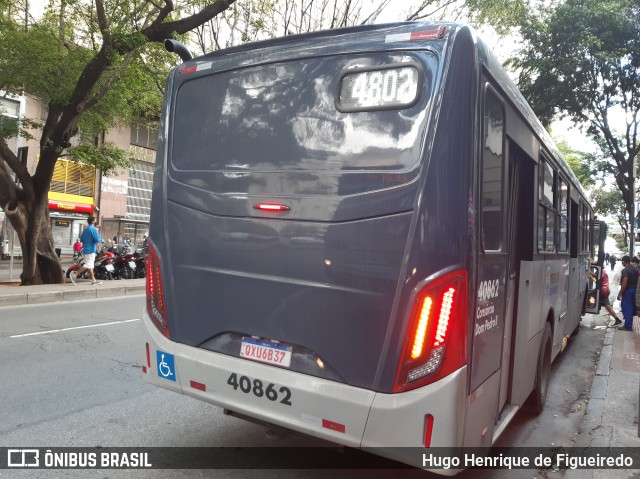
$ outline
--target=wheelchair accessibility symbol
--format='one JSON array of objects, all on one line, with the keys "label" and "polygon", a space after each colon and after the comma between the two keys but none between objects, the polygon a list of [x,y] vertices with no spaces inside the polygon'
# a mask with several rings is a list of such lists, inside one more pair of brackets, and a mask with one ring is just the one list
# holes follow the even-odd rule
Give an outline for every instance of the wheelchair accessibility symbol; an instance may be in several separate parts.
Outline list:
[{"label": "wheelchair accessibility symbol", "polygon": [[174,355],[158,350],[156,350],[157,368],[158,376],[165,379],[170,380],[175,382],[176,380],[175,370]]}]

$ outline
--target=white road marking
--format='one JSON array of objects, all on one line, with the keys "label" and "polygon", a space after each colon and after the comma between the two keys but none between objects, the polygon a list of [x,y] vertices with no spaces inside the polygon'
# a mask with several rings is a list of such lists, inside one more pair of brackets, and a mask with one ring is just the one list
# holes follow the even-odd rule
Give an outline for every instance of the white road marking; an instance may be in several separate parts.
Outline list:
[{"label": "white road marking", "polygon": [[74,327],[52,330],[30,333],[11,336],[9,338],[17,338],[31,336],[46,334],[61,332],[72,330],[104,326],[127,323],[132,322],[139,321],[140,319],[141,318],[134,319],[119,321],[110,322],[98,324]]}]

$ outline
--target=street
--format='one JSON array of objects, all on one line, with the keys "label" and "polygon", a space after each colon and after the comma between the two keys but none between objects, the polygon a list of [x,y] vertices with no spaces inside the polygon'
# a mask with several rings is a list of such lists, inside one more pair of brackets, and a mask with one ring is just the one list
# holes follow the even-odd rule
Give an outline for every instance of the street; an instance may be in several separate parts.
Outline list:
[{"label": "street", "polygon": [[[281,437],[260,426],[223,415],[220,408],[144,384],[139,364],[144,357],[141,314],[145,298],[136,296],[116,299],[94,300],[0,308],[0,382],[2,386],[0,405],[0,447],[38,447],[153,446],[208,447],[316,446],[311,440],[292,435]],[[554,363],[545,411],[538,417],[521,411],[500,440],[498,446],[570,446],[582,419],[604,331],[605,316],[587,316],[583,321],[580,333],[571,340],[563,355]],[[47,477],[202,477],[248,478],[256,473],[250,470],[227,470],[185,471],[68,470],[47,472]],[[561,472],[525,470],[464,471],[459,478],[561,478]],[[260,476],[266,478],[326,478],[327,470],[307,470],[261,470]],[[389,471],[346,470],[331,472],[334,477],[388,477]],[[392,476],[406,478],[435,477],[418,470],[396,470]],[[6,477],[42,477],[42,471],[3,471]]]}]

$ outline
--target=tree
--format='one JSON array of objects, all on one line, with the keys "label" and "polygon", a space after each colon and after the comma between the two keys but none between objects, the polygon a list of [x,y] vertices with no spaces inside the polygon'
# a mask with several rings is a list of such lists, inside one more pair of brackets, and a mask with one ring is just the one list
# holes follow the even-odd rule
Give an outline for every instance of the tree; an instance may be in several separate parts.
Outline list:
[{"label": "tree", "polygon": [[596,178],[593,166],[596,159],[595,155],[579,151],[572,148],[566,140],[555,140],[558,148],[582,186],[585,188],[592,188],[596,183]]},{"label": "tree", "polygon": [[617,189],[609,190],[597,189],[593,192],[594,208],[597,214],[604,216],[615,218],[623,231],[625,240],[624,242],[625,246],[627,243],[629,228],[629,222],[621,192]]},{"label": "tree", "polygon": [[[10,93],[34,95],[48,102],[48,114],[41,129],[39,162],[32,175],[8,146],[7,139],[22,126],[5,119],[0,124],[0,203],[18,236],[23,254],[22,285],[65,282],[61,266],[56,254],[49,225],[48,194],[55,164],[63,154],[71,154],[95,164],[107,171],[123,161],[123,153],[109,145],[97,147],[93,143],[96,133],[112,125],[122,115],[144,114],[155,109],[157,116],[159,92],[149,94],[149,86],[158,82],[151,72],[165,65],[160,46],[165,39],[184,34],[207,22],[228,8],[236,0],[216,0],[208,3],[195,0],[146,2],[138,0],[113,2],[102,0],[55,0],[42,21],[35,23],[29,16],[27,3],[0,0],[0,90]],[[73,149],[71,139],[78,137],[79,145]]]},{"label": "tree", "polygon": [[404,20],[443,19],[454,21],[461,19],[467,14],[480,20],[493,19],[495,24],[500,24],[498,17],[514,16],[517,9],[514,5],[519,4],[519,0],[502,0],[499,4],[492,0],[428,0],[405,2],[385,0],[244,0],[236,3],[224,12],[196,29],[191,38],[201,53],[232,46],[245,42],[319,30],[375,23],[383,11],[387,12],[392,8],[396,8],[396,21]]},{"label": "tree", "polygon": [[[612,175],[624,202],[628,226],[634,215],[634,168],[640,149],[638,136],[640,123],[640,4],[635,0],[567,0],[542,10],[535,15],[531,14],[524,17],[520,31],[525,45],[517,56],[508,62],[519,71],[518,85],[538,116],[547,126],[554,118],[566,116],[587,127],[587,131],[609,160],[595,165],[602,172]],[[624,121],[620,126],[613,123],[617,112]]]},{"label": "tree", "polygon": [[200,53],[225,48],[247,42],[261,40],[281,36],[356,25],[360,23],[372,23],[384,8],[389,6],[391,0],[377,0],[377,3],[366,0],[244,0],[236,3],[220,15],[195,30],[192,39]]}]

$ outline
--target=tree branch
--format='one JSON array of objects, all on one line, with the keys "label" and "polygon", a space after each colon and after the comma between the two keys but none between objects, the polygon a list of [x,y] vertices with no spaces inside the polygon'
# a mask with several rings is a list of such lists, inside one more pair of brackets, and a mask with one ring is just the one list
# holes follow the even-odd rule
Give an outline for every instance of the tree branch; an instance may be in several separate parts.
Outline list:
[{"label": "tree branch", "polygon": [[7,145],[5,138],[0,137],[0,160],[4,160],[5,165],[12,170],[16,174],[19,181],[24,187],[29,189],[31,185],[31,178],[26,167],[19,161],[16,156]]},{"label": "tree branch", "polygon": [[97,16],[97,20],[99,28],[103,36],[104,37],[108,36],[108,22],[104,8],[103,0],[95,0]]},{"label": "tree branch", "polygon": [[116,73],[101,85],[98,91],[93,95],[78,103],[77,110],[81,112],[90,108],[96,104],[109,90],[114,82],[116,80],[124,73],[133,56],[133,52],[129,52],[119,66],[119,71]]},{"label": "tree branch", "polygon": [[162,9],[159,15],[150,26],[142,30],[142,34],[146,36],[150,41],[161,42],[175,33],[179,34],[183,34],[195,28],[199,25],[206,22],[225,10],[237,0],[216,0],[213,4],[205,6],[201,11],[190,16],[179,20],[162,23],[167,16],[173,9],[173,3],[169,0],[167,0],[166,6]]}]

